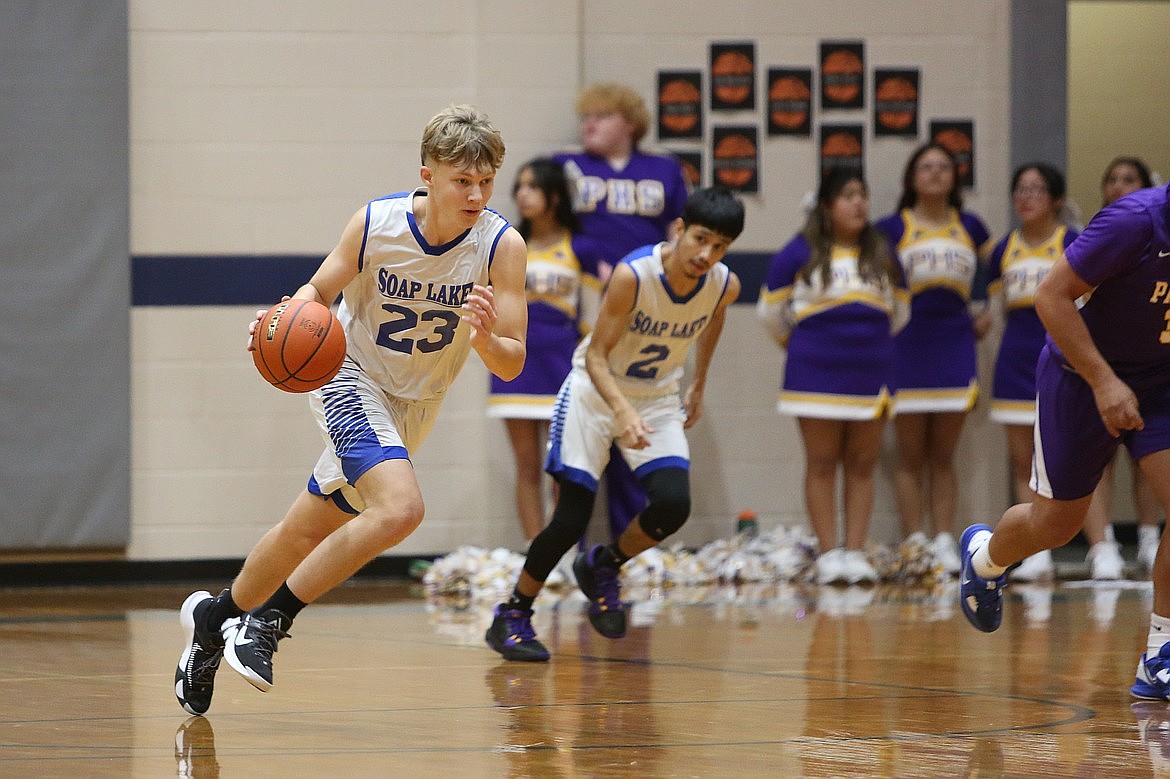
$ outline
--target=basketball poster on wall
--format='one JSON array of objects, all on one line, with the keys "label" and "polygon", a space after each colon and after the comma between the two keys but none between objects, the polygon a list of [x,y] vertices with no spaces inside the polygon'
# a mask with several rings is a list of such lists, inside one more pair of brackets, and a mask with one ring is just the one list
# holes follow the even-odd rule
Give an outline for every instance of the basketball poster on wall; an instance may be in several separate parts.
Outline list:
[{"label": "basketball poster on wall", "polygon": [[711,106],[712,110],[755,110],[755,45],[749,42],[745,43],[712,43],[710,47]]},{"label": "basketball poster on wall", "polygon": [[701,79],[702,75],[700,71],[659,71],[658,76],[658,138],[663,139],[699,139],[702,135],[702,102]]},{"label": "basketball poster on wall", "polygon": [[739,192],[754,193],[759,191],[758,129],[753,126],[725,126],[713,128],[712,151],[713,183]]},{"label": "basketball poster on wall", "polygon": [[812,73],[811,69],[770,68],[767,72],[767,114],[768,118],[767,131],[768,136],[780,136],[787,135],[808,137],[811,133],[811,99]]},{"label": "basketball poster on wall", "polygon": [[875,69],[874,74],[873,126],[875,136],[907,136],[914,137],[918,136],[919,114],[919,93],[920,73],[918,69]]},{"label": "basketball poster on wall", "polygon": [[854,109],[864,107],[864,44],[860,41],[824,41],[820,43],[821,105],[822,110],[835,109]]},{"label": "basketball poster on wall", "polygon": [[930,141],[938,144],[949,150],[955,158],[960,186],[971,187],[975,185],[975,168],[973,120],[931,120],[929,128]]},{"label": "basketball poster on wall", "polygon": [[688,186],[692,189],[701,188],[703,179],[703,154],[698,151],[687,151],[672,149],[668,152],[676,157],[680,163]]},{"label": "basketball poster on wall", "polygon": [[820,126],[820,172],[822,179],[835,170],[846,168],[854,170],[864,175],[864,159],[863,126],[859,124],[828,124]]}]

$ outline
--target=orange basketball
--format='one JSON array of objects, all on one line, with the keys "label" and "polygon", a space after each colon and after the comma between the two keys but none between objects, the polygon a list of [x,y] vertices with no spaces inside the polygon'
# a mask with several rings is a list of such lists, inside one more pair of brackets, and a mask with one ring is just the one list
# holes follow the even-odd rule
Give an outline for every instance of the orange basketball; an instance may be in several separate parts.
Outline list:
[{"label": "orange basketball", "polygon": [[341,323],[329,308],[314,301],[291,299],[277,304],[268,310],[259,321],[253,339],[253,359],[259,373],[271,384],[281,390],[293,393],[309,392],[328,383],[340,370],[346,351],[346,340]]}]

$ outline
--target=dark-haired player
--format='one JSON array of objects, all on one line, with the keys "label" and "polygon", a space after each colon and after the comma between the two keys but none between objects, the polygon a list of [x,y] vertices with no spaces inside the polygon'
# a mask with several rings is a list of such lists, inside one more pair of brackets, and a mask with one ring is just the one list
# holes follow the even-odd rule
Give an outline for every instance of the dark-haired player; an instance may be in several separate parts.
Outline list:
[{"label": "dark-haired player", "polygon": [[[626,633],[626,609],[620,598],[619,569],[627,560],[659,543],[682,526],[690,512],[689,450],[684,431],[699,419],[708,369],[724,323],[726,308],[739,296],[740,280],[720,261],[743,227],[744,205],[725,188],[698,190],[688,200],[670,241],[642,247],[625,258],[614,270],[594,329],[574,353],[573,368],[561,388],[554,411],[546,469],[559,481],[559,496],[551,521],[530,544],[525,563],[510,600],[497,606],[485,641],[508,660],[544,661],[550,657],[547,649],[536,637],[532,624],[533,602],[561,557],[585,535],[600,476],[615,442],[648,496],[649,504],[610,545],[597,545],[577,556],[572,569],[589,602],[589,620],[601,635],[616,639]],[[684,394],[680,394],[679,380],[692,345],[697,347],[693,379]]]}]

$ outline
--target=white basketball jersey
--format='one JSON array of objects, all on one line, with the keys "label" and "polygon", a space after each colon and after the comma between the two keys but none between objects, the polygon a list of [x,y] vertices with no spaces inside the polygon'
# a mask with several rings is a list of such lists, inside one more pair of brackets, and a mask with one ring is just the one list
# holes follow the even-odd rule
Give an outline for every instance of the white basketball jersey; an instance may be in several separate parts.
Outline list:
[{"label": "white basketball jersey", "polygon": [[[637,249],[623,260],[634,272],[637,278],[635,302],[628,316],[626,329],[609,354],[609,366],[623,394],[629,397],[644,397],[677,393],[690,347],[709,322],[726,290],[730,275],[729,269],[722,263],[715,264],[688,295],[679,297],[667,286],[661,256],[662,243]],[[574,368],[585,370],[584,355],[591,337],[587,337],[578,347],[573,356]]]},{"label": "white basketball jersey", "polygon": [[347,354],[388,394],[407,400],[441,399],[461,369],[470,351],[470,327],[460,319],[460,307],[476,283],[487,286],[494,250],[509,222],[495,212],[485,210],[470,230],[440,247],[428,244],[417,225],[412,208],[415,195],[426,193],[421,189],[371,201],[367,206],[365,235],[359,259],[360,271],[344,290],[339,312],[348,342]]}]

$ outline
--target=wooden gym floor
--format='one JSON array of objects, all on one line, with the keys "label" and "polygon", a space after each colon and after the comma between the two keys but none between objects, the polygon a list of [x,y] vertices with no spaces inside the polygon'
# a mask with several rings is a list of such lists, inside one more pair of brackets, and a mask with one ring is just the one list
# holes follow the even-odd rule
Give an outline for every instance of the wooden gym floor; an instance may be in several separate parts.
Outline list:
[{"label": "wooden gym floor", "polygon": [[789,585],[641,593],[628,637],[611,642],[592,633],[576,596],[538,608],[537,630],[554,654],[550,664],[506,663],[481,643],[491,604],[435,606],[405,582],[365,582],[345,586],[303,613],[276,658],[276,687],[260,694],[225,665],[220,669],[214,703],[206,718],[186,716],[173,697],[173,675],[182,642],[176,611],[192,587],[145,586],[0,590],[0,776],[7,777],[776,777],[1170,777],[1170,720],[1165,703],[1137,704],[1127,696],[1146,631],[1151,596],[1147,582],[1112,588],[1012,586],[1002,629],[988,636],[971,629],[958,611],[954,583],[929,593],[895,587],[802,589]]}]

